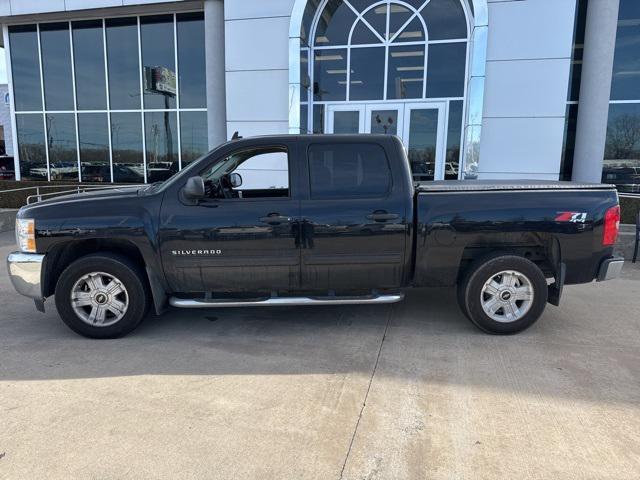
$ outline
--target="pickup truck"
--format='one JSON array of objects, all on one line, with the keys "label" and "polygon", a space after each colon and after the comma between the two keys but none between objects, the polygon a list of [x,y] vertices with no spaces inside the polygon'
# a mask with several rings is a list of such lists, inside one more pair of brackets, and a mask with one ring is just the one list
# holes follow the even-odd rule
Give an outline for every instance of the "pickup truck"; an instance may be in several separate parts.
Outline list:
[{"label": "pickup truck", "polygon": [[455,181],[414,183],[404,147],[398,137],[379,135],[286,135],[238,139],[225,143],[162,183],[61,196],[26,206],[18,211],[16,228],[19,251],[8,256],[8,272],[17,291],[35,300],[36,307],[43,312],[45,299],[53,295],[61,319],[75,332],[93,338],[121,337],[137,327],[151,308],[159,316],[167,307],[190,308],[302,305],[381,304],[402,301],[406,289],[418,287],[457,287],[460,309],[477,327],[491,334],[514,334],[534,324],[549,302],[558,306],[564,285],[606,280],[619,276],[624,260],[612,254],[621,218],[616,189],[611,185],[539,181]]}]

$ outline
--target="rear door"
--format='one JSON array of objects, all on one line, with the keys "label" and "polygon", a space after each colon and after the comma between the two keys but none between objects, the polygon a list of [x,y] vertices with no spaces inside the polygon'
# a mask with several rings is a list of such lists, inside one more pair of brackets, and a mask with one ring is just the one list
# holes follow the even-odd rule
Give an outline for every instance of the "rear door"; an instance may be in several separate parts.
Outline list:
[{"label": "rear door", "polygon": [[354,292],[380,288],[394,288],[402,285],[405,248],[409,225],[407,200],[411,197],[404,183],[393,171],[389,149],[385,147],[385,142],[377,143],[356,137],[339,138],[309,139],[306,145],[306,162],[302,162],[304,169],[302,173],[306,187],[301,204],[302,230],[301,280],[303,289],[318,291]]}]

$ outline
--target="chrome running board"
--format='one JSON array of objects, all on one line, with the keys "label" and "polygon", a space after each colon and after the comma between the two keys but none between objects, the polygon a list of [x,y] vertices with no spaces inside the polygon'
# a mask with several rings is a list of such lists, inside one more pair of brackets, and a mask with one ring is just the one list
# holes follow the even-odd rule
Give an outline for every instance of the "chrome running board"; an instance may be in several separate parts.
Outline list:
[{"label": "chrome running board", "polygon": [[215,308],[276,306],[331,305],[385,304],[396,303],[401,301],[405,298],[403,293],[396,294],[353,297],[275,297],[243,300],[209,299],[184,299],[176,297],[170,297],[169,302],[171,306],[182,308]]}]

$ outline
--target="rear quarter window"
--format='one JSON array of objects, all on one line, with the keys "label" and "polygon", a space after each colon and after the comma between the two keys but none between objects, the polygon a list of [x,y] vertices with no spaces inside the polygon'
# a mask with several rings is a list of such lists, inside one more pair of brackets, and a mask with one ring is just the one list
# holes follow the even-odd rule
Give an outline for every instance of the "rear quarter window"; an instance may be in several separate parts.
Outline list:
[{"label": "rear quarter window", "polygon": [[308,151],[308,159],[310,182],[310,194],[312,199],[361,198],[386,197],[391,187],[391,170],[384,150],[380,145],[374,144],[356,143],[350,144],[342,143],[340,144],[318,144],[310,145]]}]

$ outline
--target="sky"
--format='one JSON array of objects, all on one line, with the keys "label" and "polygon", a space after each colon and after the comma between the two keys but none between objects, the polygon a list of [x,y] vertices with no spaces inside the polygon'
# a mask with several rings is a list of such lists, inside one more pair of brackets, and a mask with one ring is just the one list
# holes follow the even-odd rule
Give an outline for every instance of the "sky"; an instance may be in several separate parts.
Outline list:
[{"label": "sky", "polygon": [[4,48],[0,48],[0,84],[8,83],[7,82],[6,66],[5,57],[5,52]]}]

